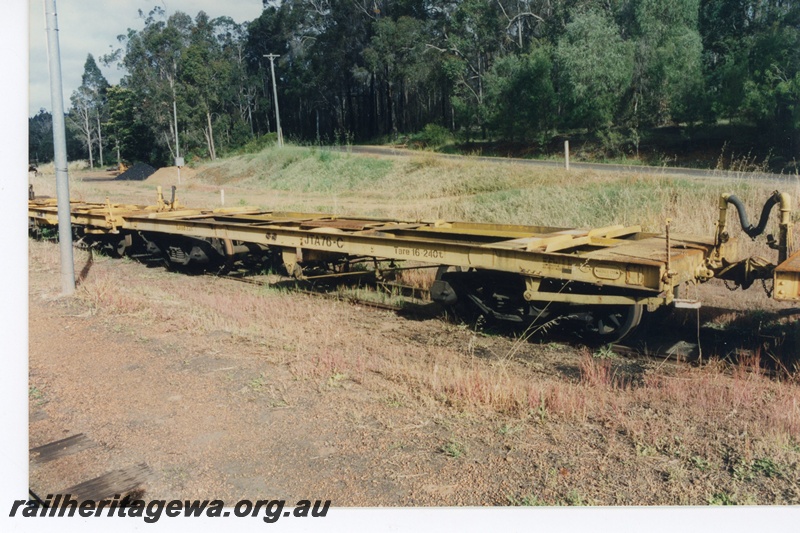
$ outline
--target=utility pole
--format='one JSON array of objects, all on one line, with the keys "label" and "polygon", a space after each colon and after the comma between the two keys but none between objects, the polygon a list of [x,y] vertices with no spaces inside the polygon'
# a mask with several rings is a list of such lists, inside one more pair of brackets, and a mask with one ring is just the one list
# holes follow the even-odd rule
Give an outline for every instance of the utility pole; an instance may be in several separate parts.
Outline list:
[{"label": "utility pole", "polygon": [[178,131],[177,110],[176,106],[176,102],[173,88],[173,111],[174,123],[176,150],[175,148],[176,160],[180,157],[179,136]]},{"label": "utility pole", "polygon": [[65,123],[60,55],[56,6],[55,0],[46,0],[45,5],[46,29],[47,35],[53,128],[54,146],[54,159],[57,187],[57,202],[58,228],[60,251],[62,294],[68,296],[73,294],[75,290],[75,281],[74,262],[72,246],[72,237],[67,155],[66,146]]},{"label": "utility pole", "polygon": [[178,168],[177,179],[178,184],[181,184],[181,168],[184,164],[184,160],[180,155],[179,139],[177,114],[176,99],[175,89],[174,84],[172,88],[173,94],[173,113],[174,119],[175,141],[175,166]]},{"label": "utility pole", "polygon": [[280,125],[279,108],[278,103],[278,99],[275,74],[274,69],[274,59],[281,57],[276,54],[267,54],[262,56],[270,59],[273,90],[274,100],[275,104],[276,122],[278,144],[279,148],[283,146],[283,141],[282,130]]}]

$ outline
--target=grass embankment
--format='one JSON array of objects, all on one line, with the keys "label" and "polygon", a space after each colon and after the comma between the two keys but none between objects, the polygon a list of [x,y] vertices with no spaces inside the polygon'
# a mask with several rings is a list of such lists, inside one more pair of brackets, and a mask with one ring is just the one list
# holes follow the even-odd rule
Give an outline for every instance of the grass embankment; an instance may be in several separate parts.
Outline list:
[{"label": "grass embankment", "polygon": [[488,222],[577,227],[593,227],[614,224],[641,224],[646,231],[662,231],[667,218],[672,219],[673,231],[711,236],[717,215],[717,200],[721,192],[732,192],[742,197],[754,218],[776,184],[743,180],[727,181],[578,170],[567,171],[510,164],[498,165],[486,162],[445,160],[426,153],[407,158],[369,157],[314,148],[288,146],[222,160],[203,166],[197,176],[199,182],[223,186],[234,186],[258,194],[267,190],[293,194],[292,207],[322,211],[336,209],[339,214],[366,214],[431,219],[437,218]]},{"label": "grass embankment", "polygon": [[[800,192],[800,181],[776,183],[764,181],[701,179],[630,173],[554,169],[468,160],[446,160],[426,152],[410,157],[370,157],[311,147],[286,146],[282,148],[270,147],[257,153],[234,156],[197,166],[195,177],[178,186],[178,196],[184,205],[214,206],[219,204],[219,187],[226,190],[226,205],[258,205],[267,209],[293,209],[354,215],[360,214],[428,219],[444,219],[570,227],[596,227],[614,224],[641,224],[645,231],[662,231],[668,217],[675,232],[711,236],[713,232],[719,193],[733,192],[743,199],[752,218],[757,218],[764,201],[776,187],[791,193]],[[154,186],[147,181],[116,183],[110,178],[98,181],[81,178],[86,174],[73,165],[70,171],[73,198],[102,201],[106,195],[118,202],[152,202]],[[56,194],[52,174],[42,167],[43,176],[32,178],[37,194]]]}]

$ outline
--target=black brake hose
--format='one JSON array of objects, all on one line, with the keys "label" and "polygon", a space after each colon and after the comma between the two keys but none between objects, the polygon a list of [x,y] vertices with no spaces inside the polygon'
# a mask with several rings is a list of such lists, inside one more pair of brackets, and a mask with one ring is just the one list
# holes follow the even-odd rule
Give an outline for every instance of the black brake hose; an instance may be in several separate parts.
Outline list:
[{"label": "black brake hose", "polygon": [[740,199],[733,194],[726,198],[727,202],[735,206],[739,215],[741,225],[744,232],[753,239],[762,234],[764,231],[768,222],[769,216],[773,207],[780,202],[780,194],[776,190],[767,201],[763,207],[758,225],[754,227],[749,221],[746,212],[745,207]]}]

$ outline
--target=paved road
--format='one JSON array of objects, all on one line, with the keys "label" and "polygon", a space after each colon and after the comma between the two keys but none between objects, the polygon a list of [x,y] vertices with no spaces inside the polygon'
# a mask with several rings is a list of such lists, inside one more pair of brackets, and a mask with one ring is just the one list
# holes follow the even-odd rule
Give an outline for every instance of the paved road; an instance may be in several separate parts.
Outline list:
[{"label": "paved road", "polygon": [[[658,175],[672,175],[696,178],[715,178],[745,180],[772,180],[780,182],[791,182],[796,183],[799,179],[797,175],[756,172],[741,172],[671,167],[662,167],[592,163],[580,163],[570,162],[570,169],[585,169],[603,171],[642,173]],[[356,145],[345,147],[335,147],[336,150],[362,154],[404,156],[431,155],[447,159],[466,159],[497,163],[508,163],[523,164],[542,167],[564,168],[564,163],[560,161],[550,161],[514,158],[441,154],[433,152],[423,152],[393,147]]]}]

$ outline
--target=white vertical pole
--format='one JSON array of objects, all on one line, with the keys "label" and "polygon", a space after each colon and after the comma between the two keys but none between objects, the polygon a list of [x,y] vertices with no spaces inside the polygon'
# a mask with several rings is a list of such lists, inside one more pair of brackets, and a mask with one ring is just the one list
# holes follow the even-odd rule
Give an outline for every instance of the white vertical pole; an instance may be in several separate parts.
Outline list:
[{"label": "white vertical pole", "polygon": [[70,200],[65,129],[65,121],[57,19],[56,4],[55,0],[46,0],[45,6],[46,28],[47,35],[54,145],[54,159],[57,187],[57,199],[58,229],[60,249],[62,294],[71,295],[75,290],[75,279],[70,210]]},{"label": "white vertical pole", "polygon": [[220,189],[220,198],[221,206],[224,206],[225,204],[225,196],[224,189]]},{"label": "white vertical pole", "polygon": [[175,158],[175,164],[178,168],[177,176],[177,180],[178,184],[181,184],[181,169],[182,163],[180,155],[179,138],[178,127],[177,112],[175,91],[173,86],[173,112],[174,118],[175,140],[176,149],[175,150],[176,157]]},{"label": "white vertical pole", "polygon": [[274,98],[275,106],[276,120],[276,124],[278,144],[279,148],[283,146],[283,139],[282,130],[280,125],[280,121],[278,101],[278,97],[276,85],[276,81],[274,69],[274,59],[281,57],[276,54],[268,54],[263,56],[266,57],[270,60],[272,80]]},{"label": "white vertical pole", "polygon": [[173,106],[174,124],[175,134],[176,152],[175,150],[176,156],[176,162],[180,155],[179,139],[178,126],[177,113],[176,102],[174,92],[174,87],[173,90]]},{"label": "white vertical pole", "polygon": [[569,172],[570,166],[569,141],[567,140],[564,141],[565,165],[565,169]]}]

